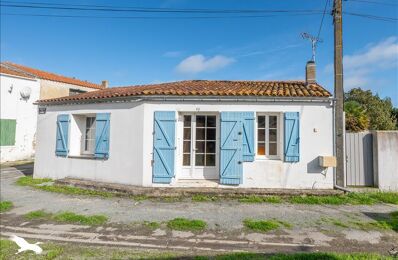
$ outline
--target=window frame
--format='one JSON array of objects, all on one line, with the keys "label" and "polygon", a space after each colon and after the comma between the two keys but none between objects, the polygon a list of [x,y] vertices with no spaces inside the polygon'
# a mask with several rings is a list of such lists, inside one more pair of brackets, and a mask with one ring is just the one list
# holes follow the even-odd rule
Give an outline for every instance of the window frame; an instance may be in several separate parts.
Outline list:
[{"label": "window frame", "polygon": [[[81,155],[90,155],[94,156],[95,155],[96,137],[96,115],[86,115],[85,118],[84,132],[82,135],[83,139],[81,145],[82,149],[81,151]],[[89,139],[90,140],[93,142],[93,149],[92,151],[86,150],[87,134],[87,122],[88,118],[93,118],[93,121],[91,129],[91,134],[93,138]]]},{"label": "window frame", "polygon": [[[255,128],[255,142],[256,160],[281,160],[282,156],[283,139],[283,125],[281,121],[282,119],[282,113],[276,112],[258,112],[260,113],[256,113]],[[276,141],[277,147],[277,154],[275,155],[269,155],[269,116],[276,116],[277,118],[277,137]],[[258,117],[260,116],[264,116],[266,117],[265,124],[265,155],[259,155],[258,152]]]}]

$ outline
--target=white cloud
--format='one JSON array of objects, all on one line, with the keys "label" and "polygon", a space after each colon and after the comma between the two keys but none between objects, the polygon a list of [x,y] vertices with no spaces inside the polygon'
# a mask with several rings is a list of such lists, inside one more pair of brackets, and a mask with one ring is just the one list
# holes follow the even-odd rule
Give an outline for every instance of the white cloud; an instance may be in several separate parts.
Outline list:
[{"label": "white cloud", "polygon": [[165,52],[163,55],[163,57],[172,58],[180,57],[182,55],[182,51],[167,51],[169,52]]},{"label": "white cloud", "polygon": [[201,54],[196,54],[198,55],[193,55],[188,57],[183,60],[177,65],[176,70],[181,73],[193,74],[201,72],[215,71],[225,67],[229,65],[235,61],[235,59],[228,57],[220,55],[215,55],[217,56],[207,58]]},{"label": "white cloud", "polygon": [[[350,55],[345,55],[343,59],[344,77],[344,88],[347,90],[358,87],[374,89],[377,82],[379,85],[381,79],[379,75],[384,71],[393,68],[398,69],[398,37],[390,37],[377,43],[368,44],[365,49],[358,53]],[[333,73],[333,64],[328,64],[324,71],[329,74]]]},{"label": "white cloud", "polygon": [[382,41],[377,44],[369,46],[364,52],[357,54],[344,56],[344,68],[348,70],[352,70],[359,69],[366,67],[381,68],[390,68],[396,66],[398,61],[398,37],[390,37]]}]

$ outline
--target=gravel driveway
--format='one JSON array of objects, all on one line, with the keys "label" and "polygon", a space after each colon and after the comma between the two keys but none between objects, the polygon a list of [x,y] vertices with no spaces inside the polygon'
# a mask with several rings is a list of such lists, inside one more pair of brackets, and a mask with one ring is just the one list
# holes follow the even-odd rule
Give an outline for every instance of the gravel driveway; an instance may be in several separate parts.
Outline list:
[{"label": "gravel driveway", "polygon": [[238,229],[242,227],[242,220],[249,218],[269,219],[273,218],[285,221],[297,226],[311,226],[323,217],[330,217],[342,220],[348,220],[354,218],[366,221],[372,220],[369,216],[388,213],[397,210],[397,206],[382,204],[369,206],[365,205],[357,206],[348,205],[342,206],[275,204],[262,203],[258,204],[246,204],[235,201],[203,202],[159,202],[147,200],[136,202],[126,198],[102,198],[66,195],[36,190],[32,188],[16,186],[14,182],[25,172],[31,172],[30,167],[22,167],[21,171],[15,168],[2,168],[1,173],[1,200],[11,200],[16,207],[10,212],[19,215],[35,210],[43,209],[49,212],[68,211],[84,214],[106,214],[112,222],[123,223],[129,223],[139,221],[164,221],[178,217],[194,218],[204,220],[212,227],[232,229]]}]

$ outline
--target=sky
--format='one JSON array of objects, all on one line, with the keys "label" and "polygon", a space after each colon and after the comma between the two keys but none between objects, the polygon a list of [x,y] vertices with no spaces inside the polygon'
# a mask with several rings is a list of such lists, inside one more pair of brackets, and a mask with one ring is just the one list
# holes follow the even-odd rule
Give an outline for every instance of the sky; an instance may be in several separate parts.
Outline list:
[{"label": "sky", "polygon": [[[224,17],[231,14],[212,14],[222,18],[180,18],[196,16],[212,16],[207,14],[183,13],[142,13],[18,8],[3,5],[16,3],[17,0],[1,1],[1,34],[0,49],[1,61],[9,61],[60,74],[98,83],[107,79],[111,87],[193,79],[226,80],[303,80],[305,76],[305,64],[311,57],[311,43],[299,35],[303,32],[318,35],[326,0],[249,0],[162,0],[68,1],[56,1],[42,0],[45,3],[60,4],[108,5],[115,7],[127,7],[188,9],[291,10],[320,10],[316,14],[294,15],[290,13],[248,14],[255,17]],[[394,105],[398,107],[398,23],[378,20],[343,14],[344,87],[346,92],[355,87],[369,89],[383,97],[390,97]],[[333,26],[331,14],[326,13],[320,34],[322,42],[318,44],[316,53],[317,81],[333,93]],[[387,17],[398,18],[398,0],[343,0],[343,10],[348,13],[356,13]],[[35,14],[55,16],[131,16],[155,16],[151,19],[131,19],[31,16],[19,14]],[[19,0],[25,2],[37,2],[41,0]],[[329,2],[328,11],[333,6]]]}]

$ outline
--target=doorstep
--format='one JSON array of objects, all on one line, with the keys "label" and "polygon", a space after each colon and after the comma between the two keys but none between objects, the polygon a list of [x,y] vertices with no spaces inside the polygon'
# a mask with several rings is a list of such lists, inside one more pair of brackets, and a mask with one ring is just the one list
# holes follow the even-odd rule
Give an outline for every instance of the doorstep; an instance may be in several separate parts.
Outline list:
[{"label": "doorstep", "polygon": [[204,195],[208,195],[222,197],[247,196],[253,195],[262,196],[269,196],[273,195],[278,196],[307,195],[327,196],[328,195],[339,195],[344,193],[344,191],[328,189],[278,189],[256,188],[232,188],[226,187],[220,188],[219,184],[215,182],[217,186],[211,187],[202,186],[194,187],[147,187],[101,182],[71,178],[63,178],[55,181],[56,185],[62,185],[71,186],[95,190],[107,191],[136,196],[159,197],[171,197],[190,196],[199,194]]}]

